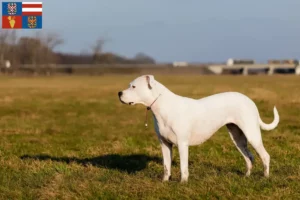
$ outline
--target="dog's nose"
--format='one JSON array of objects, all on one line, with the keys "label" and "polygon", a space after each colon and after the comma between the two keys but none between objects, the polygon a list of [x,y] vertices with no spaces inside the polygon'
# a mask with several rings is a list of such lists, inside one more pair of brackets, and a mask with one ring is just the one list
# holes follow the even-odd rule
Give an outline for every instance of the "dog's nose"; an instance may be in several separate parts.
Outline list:
[{"label": "dog's nose", "polygon": [[121,90],[119,93],[118,91],[118,95],[119,97],[122,96],[123,92]]}]

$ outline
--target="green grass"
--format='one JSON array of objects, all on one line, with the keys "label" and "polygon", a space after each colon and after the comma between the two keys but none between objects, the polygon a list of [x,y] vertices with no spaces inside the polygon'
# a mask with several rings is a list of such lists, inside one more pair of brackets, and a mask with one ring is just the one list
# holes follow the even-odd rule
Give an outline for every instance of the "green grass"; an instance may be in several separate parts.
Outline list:
[{"label": "green grass", "polygon": [[270,175],[269,179],[263,177],[263,166],[257,154],[250,148],[256,157],[251,177],[244,177],[245,161],[232,142],[225,128],[221,129],[208,141],[202,145],[190,148],[189,163],[190,176],[188,184],[180,184],[180,172],[178,151],[175,147],[172,168],[172,180],[166,184],[161,182],[163,171],[161,149],[154,131],[152,118],[149,129],[145,129],[144,124],[145,106],[127,106],[120,103],[117,97],[117,92],[127,87],[135,75],[129,76],[21,78],[13,77],[0,77],[0,199],[197,199],[298,199],[300,195],[300,94],[300,77],[290,76],[251,76],[247,77],[235,76],[156,76],[157,79],[178,94],[195,98],[199,98],[219,92],[230,91],[239,91],[251,97],[257,104],[263,120],[268,123],[273,120],[272,106],[277,105],[281,120],[277,129],[262,133],[265,147],[271,156]]}]

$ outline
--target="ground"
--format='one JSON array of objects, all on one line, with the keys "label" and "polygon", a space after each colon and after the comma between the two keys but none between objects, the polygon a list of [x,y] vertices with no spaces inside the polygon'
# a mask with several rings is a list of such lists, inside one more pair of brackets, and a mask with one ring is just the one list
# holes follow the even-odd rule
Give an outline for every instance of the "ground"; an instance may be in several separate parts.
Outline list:
[{"label": "ground", "polygon": [[244,93],[253,99],[257,105],[264,122],[269,123],[273,120],[273,105],[277,106],[280,116],[279,127],[272,131],[262,133],[264,144],[271,157],[269,180],[263,177],[263,167],[258,155],[254,152],[255,162],[251,177],[245,177],[245,162],[231,140],[225,128],[221,129],[208,141],[200,146],[190,147],[189,164],[190,175],[188,184],[180,184],[179,152],[175,147],[172,169],[172,180],[167,183],[161,182],[163,171],[161,150],[154,131],[152,117],[148,130],[144,126],[145,109],[142,105],[130,106],[121,104],[117,97],[117,92],[127,87],[129,82],[137,75],[129,76],[50,77],[44,78],[40,77],[34,78],[0,77],[0,199],[189,199],[297,199],[300,195],[300,125],[299,121],[300,111],[300,77],[288,76],[155,76],[158,80],[175,92],[181,95],[198,98],[224,91],[236,91]]}]

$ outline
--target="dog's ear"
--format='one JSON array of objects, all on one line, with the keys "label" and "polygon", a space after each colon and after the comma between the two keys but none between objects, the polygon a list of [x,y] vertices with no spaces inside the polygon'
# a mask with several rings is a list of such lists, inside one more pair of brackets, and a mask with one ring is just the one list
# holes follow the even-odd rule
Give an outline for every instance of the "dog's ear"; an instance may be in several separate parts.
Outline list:
[{"label": "dog's ear", "polygon": [[154,82],[154,76],[152,75],[146,75],[146,79],[148,86],[149,89],[152,89]]}]

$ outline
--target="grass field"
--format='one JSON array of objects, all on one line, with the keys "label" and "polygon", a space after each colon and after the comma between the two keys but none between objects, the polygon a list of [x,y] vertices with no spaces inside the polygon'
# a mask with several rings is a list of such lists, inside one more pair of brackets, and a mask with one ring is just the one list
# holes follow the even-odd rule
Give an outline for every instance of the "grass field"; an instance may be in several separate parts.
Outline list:
[{"label": "grass field", "polygon": [[145,106],[129,106],[121,104],[117,97],[117,92],[127,87],[129,82],[136,76],[127,76],[23,78],[11,77],[0,77],[0,199],[190,199],[300,199],[300,78],[293,76],[182,76],[156,76],[157,79],[178,94],[195,98],[199,98],[219,92],[230,91],[239,91],[251,97],[257,104],[263,121],[269,124],[273,119],[273,105],[277,106],[281,120],[278,127],[272,131],[262,133],[264,144],[271,157],[270,174],[269,179],[263,177],[263,167],[260,159],[251,146],[256,160],[250,177],[244,177],[245,161],[232,142],[225,128],[221,129],[208,141],[200,146],[190,147],[189,164],[190,175],[188,184],[180,184],[179,154],[176,147],[174,151],[171,182],[165,183],[161,182],[163,171],[161,150],[151,122],[149,129],[144,129]]}]

